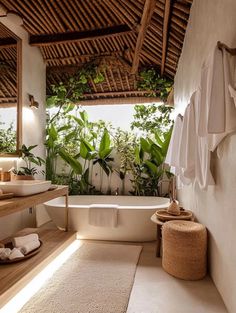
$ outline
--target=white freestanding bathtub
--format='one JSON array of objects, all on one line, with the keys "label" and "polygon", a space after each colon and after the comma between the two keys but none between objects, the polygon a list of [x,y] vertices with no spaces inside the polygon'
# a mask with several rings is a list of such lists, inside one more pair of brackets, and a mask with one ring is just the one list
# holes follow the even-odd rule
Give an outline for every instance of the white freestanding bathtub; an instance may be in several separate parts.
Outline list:
[{"label": "white freestanding bathtub", "polygon": [[[169,199],[160,197],[148,197],[126,196],[81,196],[69,196],[69,229],[77,231],[78,238],[83,239],[108,240],[123,241],[151,241],[156,239],[156,225],[149,218],[159,209],[167,208],[169,204]],[[89,224],[89,209],[90,205],[97,205],[101,206],[102,204],[106,205],[117,205],[118,211],[118,223],[117,227],[103,227],[93,226]],[[65,225],[64,196],[50,201],[44,204],[51,219],[54,221],[58,228],[63,228]]]}]

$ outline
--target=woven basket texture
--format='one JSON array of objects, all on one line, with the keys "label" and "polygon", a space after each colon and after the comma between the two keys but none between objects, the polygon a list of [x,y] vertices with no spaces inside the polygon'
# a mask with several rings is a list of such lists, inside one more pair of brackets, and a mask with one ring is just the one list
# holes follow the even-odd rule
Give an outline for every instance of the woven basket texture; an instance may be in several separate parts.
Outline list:
[{"label": "woven basket texture", "polygon": [[162,265],[165,271],[178,278],[186,280],[197,280],[201,279],[206,275],[207,269],[207,231],[205,226],[199,223],[188,221],[180,221],[179,220],[166,222],[163,226],[162,230],[163,246],[163,252]]}]

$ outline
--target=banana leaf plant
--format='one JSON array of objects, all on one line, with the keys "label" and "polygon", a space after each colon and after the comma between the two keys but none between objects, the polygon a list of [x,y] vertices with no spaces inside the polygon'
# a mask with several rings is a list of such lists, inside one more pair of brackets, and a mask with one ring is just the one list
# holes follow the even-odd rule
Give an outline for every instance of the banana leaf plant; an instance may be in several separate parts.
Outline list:
[{"label": "banana leaf plant", "polygon": [[[111,139],[109,133],[107,129],[105,129],[102,136],[95,160],[93,162],[94,165],[98,163],[100,166],[100,191],[102,191],[103,175],[103,171],[108,177],[110,176],[111,178],[112,169],[111,162],[114,161],[114,158],[110,156],[113,150],[113,146],[111,144]],[[110,180],[109,182],[108,193],[110,193]]]},{"label": "banana leaf plant", "polygon": [[165,173],[169,177],[170,173],[165,169],[164,164],[165,159],[167,152],[172,132],[172,128],[164,134],[162,139],[156,132],[155,136],[155,140],[150,138],[140,138],[140,146],[136,147],[135,154],[135,162],[133,172],[133,178],[132,182],[134,187],[134,193],[137,195],[146,195],[159,196],[159,181],[162,180]]}]

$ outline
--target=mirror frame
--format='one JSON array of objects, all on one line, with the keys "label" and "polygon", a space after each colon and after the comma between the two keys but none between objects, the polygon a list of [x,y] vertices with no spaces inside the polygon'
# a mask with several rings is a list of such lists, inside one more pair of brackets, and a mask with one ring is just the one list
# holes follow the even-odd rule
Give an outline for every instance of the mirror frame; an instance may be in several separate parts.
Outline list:
[{"label": "mirror frame", "polygon": [[15,157],[17,158],[21,156],[20,149],[22,145],[22,39],[20,38],[14,33],[6,26],[2,23],[0,22],[1,26],[8,32],[10,36],[14,38],[17,42],[17,47],[16,45],[17,51],[17,68],[16,66],[17,72],[17,116],[16,120],[17,124],[16,130],[17,134],[16,139],[16,152],[14,153],[1,153],[0,151],[0,158],[4,158]]}]

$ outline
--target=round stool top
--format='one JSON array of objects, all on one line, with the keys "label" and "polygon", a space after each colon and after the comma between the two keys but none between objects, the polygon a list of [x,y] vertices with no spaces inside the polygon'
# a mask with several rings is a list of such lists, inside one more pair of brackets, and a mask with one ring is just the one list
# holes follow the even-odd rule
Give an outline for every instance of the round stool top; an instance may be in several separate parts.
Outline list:
[{"label": "round stool top", "polygon": [[166,229],[170,229],[174,230],[172,231],[189,233],[188,232],[192,233],[196,232],[200,232],[204,230],[205,230],[205,226],[199,223],[194,222],[190,221],[178,220],[174,220],[176,221],[169,221],[165,223],[163,227]]}]

